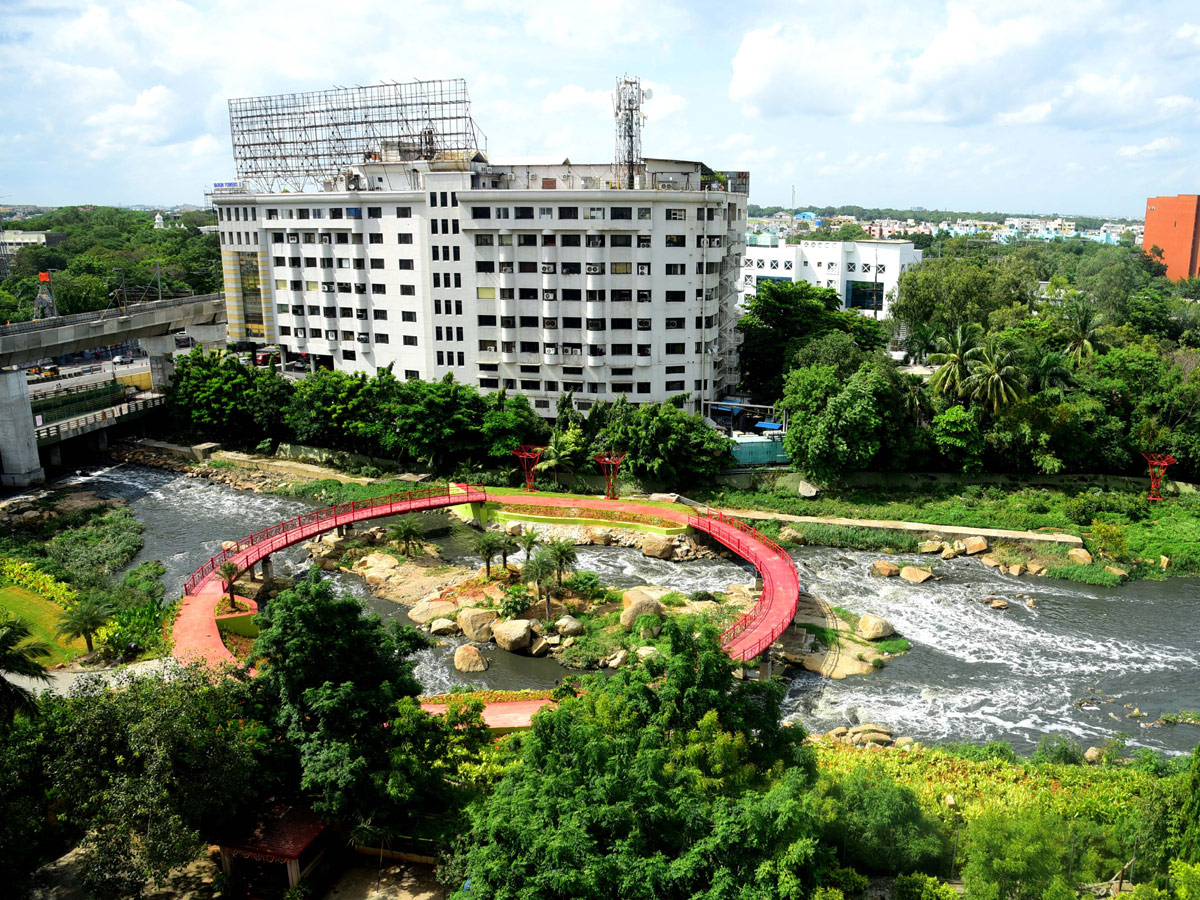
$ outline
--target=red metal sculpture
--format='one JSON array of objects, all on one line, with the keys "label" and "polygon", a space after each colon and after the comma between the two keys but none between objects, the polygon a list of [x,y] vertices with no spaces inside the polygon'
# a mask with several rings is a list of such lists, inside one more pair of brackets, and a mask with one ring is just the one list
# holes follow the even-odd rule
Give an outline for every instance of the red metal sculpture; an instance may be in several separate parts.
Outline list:
[{"label": "red metal sculpture", "polygon": [[1160,494],[1160,487],[1166,468],[1178,461],[1169,454],[1155,453],[1142,453],[1149,465],[1151,488],[1148,499],[1154,501],[1159,501],[1163,500]]},{"label": "red metal sculpture", "polygon": [[525,492],[536,492],[534,484],[536,465],[546,446],[521,445],[512,452],[519,460],[525,475],[526,484]]},{"label": "red metal sculpture", "polygon": [[626,457],[626,452],[619,453],[600,453],[593,458],[600,466],[604,474],[606,487],[605,495],[607,499],[617,499],[616,488],[616,480],[619,467]]}]

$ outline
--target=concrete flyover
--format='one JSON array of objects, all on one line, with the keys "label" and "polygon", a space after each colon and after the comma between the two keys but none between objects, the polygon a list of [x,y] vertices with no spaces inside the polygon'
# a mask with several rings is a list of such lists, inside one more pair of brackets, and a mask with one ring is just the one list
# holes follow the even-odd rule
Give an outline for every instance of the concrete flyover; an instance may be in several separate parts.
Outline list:
[{"label": "concrete flyover", "polygon": [[[24,372],[7,367],[138,339],[142,341],[151,355],[152,385],[160,391],[166,388],[173,373],[174,333],[183,330],[206,346],[224,346],[226,339],[226,309],[223,293],[137,303],[120,310],[86,313],[0,326],[0,485],[22,487],[44,481],[45,475],[38,453],[39,440],[30,404],[30,392]],[[91,423],[96,428],[106,427],[106,423]]]},{"label": "concrete flyover", "polygon": [[84,313],[0,326],[0,367],[6,367],[121,343],[129,340],[164,336],[191,326],[217,325],[227,322],[224,294],[216,293],[130,304],[123,310],[108,310],[98,313]]},{"label": "concrete flyover", "polygon": [[[212,576],[224,562],[233,562],[242,571],[252,570],[255,564],[262,562],[264,575],[270,571],[270,554],[330,530],[363,520],[470,503],[485,503],[489,498],[482,486],[452,485],[359,501],[319,510],[271,526],[224,548],[186,579],[184,593],[173,628],[173,655],[184,664],[199,660],[210,666],[234,665],[236,660],[224,644],[216,620],[215,610],[223,594],[221,579]],[[580,497],[569,498],[522,494],[492,497],[503,505],[530,505],[580,509],[613,510],[668,519],[706,533],[756,567],[763,584],[758,604],[721,635],[722,647],[732,659],[745,663],[763,654],[793,621],[799,596],[797,567],[783,548],[754,529],[717,512],[684,511],[629,502]]]}]

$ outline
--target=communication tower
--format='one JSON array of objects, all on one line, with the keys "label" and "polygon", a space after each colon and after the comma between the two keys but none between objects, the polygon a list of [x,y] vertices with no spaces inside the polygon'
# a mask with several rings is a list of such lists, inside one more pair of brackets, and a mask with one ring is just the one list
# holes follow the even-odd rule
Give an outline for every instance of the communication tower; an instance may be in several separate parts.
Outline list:
[{"label": "communication tower", "polygon": [[617,182],[627,189],[634,189],[636,172],[643,162],[642,155],[641,132],[645,117],[641,105],[653,97],[650,89],[642,90],[639,77],[624,76],[617,79],[614,97],[614,115],[616,123],[615,172]]}]

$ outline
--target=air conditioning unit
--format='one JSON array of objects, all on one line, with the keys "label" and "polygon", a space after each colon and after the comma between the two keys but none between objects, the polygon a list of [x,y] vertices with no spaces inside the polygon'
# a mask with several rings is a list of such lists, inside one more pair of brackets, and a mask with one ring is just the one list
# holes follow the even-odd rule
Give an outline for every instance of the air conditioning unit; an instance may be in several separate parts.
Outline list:
[{"label": "air conditioning unit", "polygon": [[603,273],[603,266],[599,264],[588,264],[585,270],[587,275],[598,275]]},{"label": "air conditioning unit", "polygon": [[541,266],[541,274],[555,274],[555,264],[551,263],[543,263]]},{"label": "air conditioning unit", "polygon": [[369,334],[365,333],[358,333],[357,338],[358,343],[370,343],[370,338]]}]

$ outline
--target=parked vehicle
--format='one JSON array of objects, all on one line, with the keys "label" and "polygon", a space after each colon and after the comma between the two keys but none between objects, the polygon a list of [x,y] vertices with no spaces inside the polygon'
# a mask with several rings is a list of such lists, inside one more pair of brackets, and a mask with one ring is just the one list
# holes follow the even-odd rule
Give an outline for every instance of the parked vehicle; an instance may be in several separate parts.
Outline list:
[{"label": "parked vehicle", "polygon": [[112,358],[113,365],[125,365],[132,364],[134,360],[131,356],[123,355],[117,355]]}]

